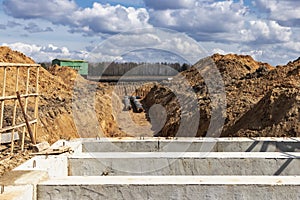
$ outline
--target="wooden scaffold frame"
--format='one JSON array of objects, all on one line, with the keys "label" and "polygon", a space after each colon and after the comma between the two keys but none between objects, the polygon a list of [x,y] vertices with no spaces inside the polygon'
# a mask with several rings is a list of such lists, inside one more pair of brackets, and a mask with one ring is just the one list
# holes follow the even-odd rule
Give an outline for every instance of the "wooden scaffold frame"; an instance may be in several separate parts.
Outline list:
[{"label": "wooden scaffold frame", "polygon": [[[34,145],[36,142],[37,134],[38,112],[39,86],[39,71],[41,66],[38,64],[26,64],[4,63],[0,63],[0,70],[2,67],[3,73],[3,80],[0,84],[0,88],[1,92],[0,101],[1,106],[0,109],[0,145],[1,143],[1,138],[2,134],[8,131],[11,131],[11,153],[13,153],[14,147],[14,136],[17,129],[21,131],[21,150],[24,151],[25,135],[27,129],[31,139],[31,141]],[[6,96],[7,78],[7,70],[10,69],[15,68],[16,74],[14,95]],[[5,102],[10,100],[10,101],[14,101],[13,107],[13,111],[12,122],[10,126],[4,126]],[[25,92],[21,95],[19,89],[20,81],[20,68],[25,68],[26,74]],[[33,97],[34,107],[33,116],[28,117],[28,99]],[[18,105],[21,109],[23,114],[23,118],[22,122],[18,123],[16,122]],[[30,84],[31,74],[31,69],[36,69],[35,84],[31,84],[32,87],[29,88]],[[23,106],[21,99],[24,99],[25,102]],[[33,131],[30,130],[32,125]]]}]

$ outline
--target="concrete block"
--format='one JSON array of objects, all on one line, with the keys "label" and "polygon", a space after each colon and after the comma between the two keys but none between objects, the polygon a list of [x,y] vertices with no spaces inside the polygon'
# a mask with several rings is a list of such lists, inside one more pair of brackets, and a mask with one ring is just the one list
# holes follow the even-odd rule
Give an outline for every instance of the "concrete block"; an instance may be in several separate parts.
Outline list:
[{"label": "concrete block", "polygon": [[[11,143],[12,135],[11,131],[10,133],[1,133],[0,132],[1,136],[0,144],[4,144]],[[19,140],[19,137],[18,132],[14,132],[14,141]]]},{"label": "concrete block", "polygon": [[0,195],[0,199],[27,200],[35,200],[36,198],[37,191],[36,190],[36,186],[38,182],[44,181],[48,179],[48,173],[43,171],[12,171],[5,174],[5,175],[0,178],[0,183],[1,189],[3,193],[1,194]]},{"label": "concrete block", "polygon": [[242,141],[240,142],[218,142],[217,145],[218,152],[276,152],[276,142],[274,141]]},{"label": "concrete block", "polygon": [[85,152],[126,152],[130,151],[141,152],[153,152],[158,151],[158,142],[156,141],[100,141],[96,142],[83,142],[82,145],[82,151]]},{"label": "concrete block", "polygon": [[214,152],[208,153],[184,152],[186,153],[172,152],[154,152],[143,153],[139,152],[129,153],[116,152],[114,153],[85,153],[73,156],[69,158],[69,175],[76,176],[126,175],[296,175],[300,174],[300,153],[293,153],[289,154],[279,153],[262,153],[258,152],[244,153],[233,152],[225,153],[224,152],[220,153]]},{"label": "concrete block", "polygon": [[247,176],[249,177],[231,176],[203,176],[205,177],[197,176],[149,176],[135,177],[119,176],[117,177],[69,177],[65,179],[52,180],[44,182],[38,185],[38,199],[48,200],[57,199],[108,199],[153,199],[157,200],[162,199],[212,199],[216,200],[231,199],[263,200],[270,199],[300,199],[300,181],[299,177],[271,177],[267,176],[263,177]]},{"label": "concrete block", "polygon": [[282,138],[173,138],[169,139],[165,138],[106,138],[101,140],[82,139],[82,148],[83,152],[158,152],[207,152],[279,152],[300,152],[300,139]]},{"label": "concrete block", "polygon": [[[51,146],[52,149],[59,149],[61,147],[66,146],[71,147],[71,150],[75,153],[81,153],[82,151],[82,139],[75,139],[71,141],[64,140],[60,140],[56,142],[52,145]],[[93,141],[94,140],[95,142],[95,139],[89,139],[89,141]]]},{"label": "concrete block", "polygon": [[33,152],[40,152],[49,148],[50,146],[51,145],[47,142],[43,142],[33,145],[33,146],[32,149],[33,147]]},{"label": "concrete block", "polygon": [[276,143],[276,147],[277,151],[284,152],[299,152],[300,150],[300,140],[297,140],[293,142],[281,141],[283,142],[278,142]]},{"label": "concrete block", "polygon": [[50,178],[57,177],[64,177],[68,175],[68,159],[66,155],[62,155],[58,156],[36,156],[14,169],[15,170],[23,170],[42,171],[46,171],[48,174]]},{"label": "concrete block", "polygon": [[36,198],[34,193],[34,189],[33,185],[22,185],[17,186],[4,186],[4,191],[1,195],[0,193],[0,199],[3,200],[35,200]]},{"label": "concrete block", "polygon": [[176,141],[170,140],[159,140],[159,147],[158,151],[161,152],[216,152],[217,150],[217,144],[219,143],[212,141],[207,141],[205,142],[192,140],[190,141],[180,141],[174,140]]}]

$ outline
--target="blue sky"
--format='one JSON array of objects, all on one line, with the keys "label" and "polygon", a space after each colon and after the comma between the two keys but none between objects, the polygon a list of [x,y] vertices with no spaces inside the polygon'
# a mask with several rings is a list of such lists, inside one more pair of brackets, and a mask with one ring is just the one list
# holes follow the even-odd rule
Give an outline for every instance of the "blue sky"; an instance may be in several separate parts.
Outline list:
[{"label": "blue sky", "polygon": [[[296,0],[187,0],[100,0],[96,1],[86,0],[0,0],[0,45],[5,45],[23,52],[38,62],[49,61],[57,57],[80,59],[89,59],[91,54],[101,60],[125,59],[122,54],[126,53],[126,59],[130,58],[127,51],[132,50],[132,57],[137,56],[137,49],[148,49],[159,48],[163,50],[156,55],[151,52],[154,61],[167,61],[168,56],[160,54],[166,50],[175,52],[180,56],[190,53],[195,57],[201,57],[204,50],[208,56],[214,53],[227,53],[248,54],[261,61],[268,62],[274,65],[285,64],[289,61],[297,59],[300,54],[300,1]],[[151,55],[139,53],[139,57],[143,55]],[[97,49],[97,56],[93,55]]]}]

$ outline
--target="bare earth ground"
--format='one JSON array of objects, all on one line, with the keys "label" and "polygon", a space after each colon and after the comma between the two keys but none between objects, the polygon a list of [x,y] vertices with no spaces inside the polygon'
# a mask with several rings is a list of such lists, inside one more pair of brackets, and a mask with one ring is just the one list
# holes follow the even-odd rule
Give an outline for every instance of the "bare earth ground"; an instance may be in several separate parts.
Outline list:
[{"label": "bare earth ground", "polygon": [[15,151],[14,155],[10,154],[10,150],[9,146],[5,146],[3,145],[1,149],[0,160],[0,177],[6,172],[10,171],[24,162],[32,157],[30,154],[31,151],[26,150],[25,152],[21,152],[20,150]]}]

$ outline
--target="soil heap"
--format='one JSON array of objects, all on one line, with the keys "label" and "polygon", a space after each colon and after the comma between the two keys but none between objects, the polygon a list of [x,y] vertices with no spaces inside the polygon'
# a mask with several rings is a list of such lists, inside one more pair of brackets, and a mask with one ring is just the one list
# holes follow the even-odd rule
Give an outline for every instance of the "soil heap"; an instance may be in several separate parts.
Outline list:
[{"label": "soil heap", "polygon": [[[85,105],[95,112],[98,121],[100,125],[99,126],[105,136],[125,136],[125,134],[119,130],[111,111],[111,88],[104,85],[88,81],[81,77],[75,70],[68,67],[52,66],[48,72],[45,68],[40,68],[39,90],[40,95],[39,100],[39,112],[38,141],[47,141],[51,143],[55,142],[60,139],[68,139],[80,137],[97,137],[95,127],[91,127],[89,123],[88,115],[79,120],[78,124],[84,124],[86,127],[75,127],[73,108],[75,99],[74,100],[75,83],[78,90],[84,91],[87,96],[89,91],[88,85],[92,85],[93,93],[95,96],[95,101],[94,105]],[[14,51],[7,47],[0,47],[0,62],[21,63],[35,63],[32,59],[25,56],[24,54]],[[8,76],[7,85],[7,93],[13,92],[15,79],[13,68],[7,70],[12,74]],[[20,72],[21,76],[19,82],[24,85],[26,81],[26,73]],[[30,81],[30,85],[34,85],[36,70],[30,70],[32,78]],[[0,78],[2,81],[2,70],[0,70]],[[10,120],[7,120],[6,124],[11,124]],[[88,110],[86,107],[84,110]]]},{"label": "soil heap", "polygon": [[22,53],[19,53],[21,52],[11,50],[9,47],[4,46],[0,46],[0,62],[15,63],[27,63],[32,64],[36,62],[32,59],[28,57]]},{"label": "soil heap", "polygon": [[[157,136],[194,136],[206,136],[211,120],[219,120],[223,117],[225,121],[222,130],[221,136],[267,136],[272,137],[287,136],[300,137],[300,116],[299,112],[300,104],[300,58],[283,66],[278,66],[275,68],[266,63],[257,62],[251,56],[235,55],[231,54],[225,55],[216,54],[208,58],[201,60],[190,69],[183,72],[169,83],[155,84],[143,100],[148,109],[154,104],[160,104],[165,108],[168,115],[164,126]],[[218,110],[221,106],[218,104],[213,105],[211,97],[219,94],[209,94],[207,86],[201,74],[210,73],[206,66],[212,63],[216,66],[222,77],[226,94],[226,111],[222,112],[218,119],[211,119],[212,108]],[[176,97],[179,93],[175,94],[168,85],[183,85],[183,80],[179,76],[183,76],[190,84],[197,97],[197,101],[200,112],[200,119],[199,126],[195,133],[191,134],[190,129],[195,123],[193,120],[193,106],[187,102],[181,105]],[[180,95],[189,100],[190,91]],[[182,122],[187,122],[184,131],[180,131]],[[187,111],[191,113],[181,113],[182,110]]]}]

